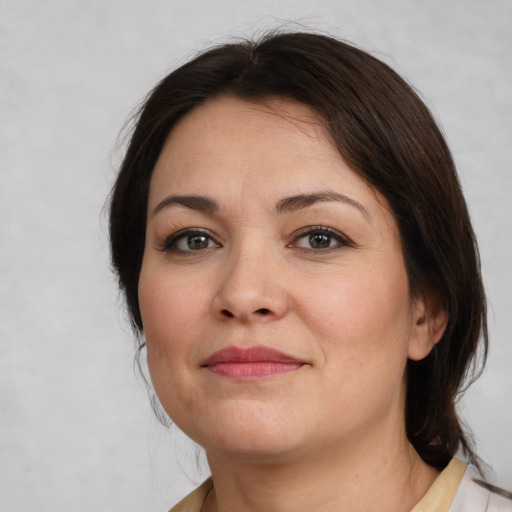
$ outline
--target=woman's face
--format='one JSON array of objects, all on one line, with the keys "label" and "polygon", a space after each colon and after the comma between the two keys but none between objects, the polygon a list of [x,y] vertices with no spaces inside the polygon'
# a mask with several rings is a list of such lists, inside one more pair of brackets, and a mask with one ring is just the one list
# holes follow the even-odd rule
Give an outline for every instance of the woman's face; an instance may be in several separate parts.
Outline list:
[{"label": "woman's face", "polygon": [[420,340],[422,305],[411,298],[397,227],[384,199],[345,164],[311,109],[282,99],[255,104],[225,97],[204,104],[183,118],[168,137],[154,170],[150,188],[146,243],[139,285],[139,299],[147,345],[149,370],[157,395],[172,420],[208,451],[231,456],[289,458],[336,447],[342,449],[389,431],[403,431],[405,386],[404,371],[408,355],[417,359],[426,355]]}]

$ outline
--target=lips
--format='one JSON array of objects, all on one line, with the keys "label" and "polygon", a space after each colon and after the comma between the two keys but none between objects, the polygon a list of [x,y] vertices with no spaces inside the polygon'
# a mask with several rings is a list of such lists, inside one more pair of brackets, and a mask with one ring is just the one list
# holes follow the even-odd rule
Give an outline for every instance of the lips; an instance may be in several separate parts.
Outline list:
[{"label": "lips", "polygon": [[243,349],[236,347],[231,347],[217,351],[205,360],[202,366],[212,372],[224,377],[237,380],[256,380],[295,371],[301,368],[305,363],[289,355],[271,348],[263,346],[255,346],[247,349]]}]

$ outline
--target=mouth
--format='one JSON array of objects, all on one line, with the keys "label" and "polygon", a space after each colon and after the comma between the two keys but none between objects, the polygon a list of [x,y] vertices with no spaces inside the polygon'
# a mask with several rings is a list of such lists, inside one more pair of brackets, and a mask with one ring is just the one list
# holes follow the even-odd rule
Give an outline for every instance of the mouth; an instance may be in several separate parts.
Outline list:
[{"label": "mouth", "polygon": [[278,375],[292,372],[300,369],[306,363],[280,351],[263,346],[255,346],[246,349],[242,349],[237,347],[229,347],[218,351],[214,353],[203,362],[202,367],[220,376],[235,380],[256,380]]}]

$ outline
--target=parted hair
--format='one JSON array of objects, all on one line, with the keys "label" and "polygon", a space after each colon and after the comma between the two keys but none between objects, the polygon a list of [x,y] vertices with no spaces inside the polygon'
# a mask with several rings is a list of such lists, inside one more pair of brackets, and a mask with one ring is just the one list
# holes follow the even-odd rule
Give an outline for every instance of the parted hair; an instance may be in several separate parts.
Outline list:
[{"label": "parted hair", "polygon": [[257,40],[243,40],[210,48],[169,74],[150,92],[136,115],[130,141],[110,198],[110,237],[112,262],[136,333],[142,334],[143,328],[138,301],[138,283],[144,249],[149,185],[154,167],[166,139],[176,122],[197,106],[219,96],[229,96],[254,102],[276,97],[296,101],[313,108],[321,117],[341,156],[351,169],[386,198],[398,225],[412,296],[434,290],[442,297],[448,317],[447,327],[441,340],[422,361],[408,361],[405,419],[408,438],[425,462],[441,470],[459,449],[475,459],[468,436],[456,410],[457,398],[483,365],[487,351],[486,301],[481,276],[478,250],[467,208],[449,149],[429,110],[411,87],[386,64],[350,44],[328,36],[304,32],[289,33],[272,32]]}]

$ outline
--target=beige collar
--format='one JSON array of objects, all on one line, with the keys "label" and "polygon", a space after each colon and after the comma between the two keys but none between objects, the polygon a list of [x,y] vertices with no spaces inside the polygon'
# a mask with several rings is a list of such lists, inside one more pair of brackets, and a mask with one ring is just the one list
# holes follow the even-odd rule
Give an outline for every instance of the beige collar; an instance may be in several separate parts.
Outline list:
[{"label": "beige collar", "polygon": [[441,473],[424,496],[411,512],[448,512],[458,489],[466,468],[466,464],[460,460],[454,458]]}]

